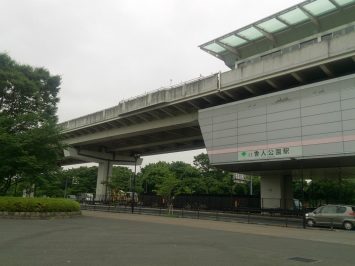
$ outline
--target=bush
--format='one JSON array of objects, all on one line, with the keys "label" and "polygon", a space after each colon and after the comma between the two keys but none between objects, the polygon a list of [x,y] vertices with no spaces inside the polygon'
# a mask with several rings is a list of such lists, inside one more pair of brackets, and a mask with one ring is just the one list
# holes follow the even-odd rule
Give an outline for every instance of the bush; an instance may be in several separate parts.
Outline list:
[{"label": "bush", "polygon": [[80,206],[78,202],[68,199],[44,198],[31,198],[9,197],[0,197],[0,211],[15,212],[75,212],[80,210]]}]

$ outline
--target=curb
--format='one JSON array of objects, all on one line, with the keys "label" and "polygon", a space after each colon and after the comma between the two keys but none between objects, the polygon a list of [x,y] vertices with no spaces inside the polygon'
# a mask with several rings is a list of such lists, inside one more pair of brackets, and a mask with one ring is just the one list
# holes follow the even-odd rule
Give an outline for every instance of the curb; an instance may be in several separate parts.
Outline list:
[{"label": "curb", "polygon": [[77,217],[81,216],[81,211],[73,212],[14,212],[0,211],[0,220],[1,218],[8,219],[43,219],[64,218],[70,218]]}]

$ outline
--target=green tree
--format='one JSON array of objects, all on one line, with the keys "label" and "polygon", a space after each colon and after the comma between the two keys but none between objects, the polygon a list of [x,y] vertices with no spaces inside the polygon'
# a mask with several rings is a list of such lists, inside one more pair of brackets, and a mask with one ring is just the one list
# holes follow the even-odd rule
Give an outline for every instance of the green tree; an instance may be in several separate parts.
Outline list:
[{"label": "green tree", "polygon": [[60,76],[51,76],[49,72],[42,68],[35,68],[25,65],[21,65],[12,60],[7,54],[0,54],[0,145],[1,149],[0,156],[0,194],[5,194],[16,179],[16,183],[24,181],[32,184],[39,183],[40,179],[51,176],[53,171],[57,170],[57,165],[62,149],[59,139],[59,130],[56,125],[57,121],[56,115],[60,80]]},{"label": "green tree", "polygon": [[141,178],[145,193],[151,194],[155,194],[156,193],[157,185],[161,184],[166,177],[172,174],[170,168],[169,164],[165,162],[160,162],[156,163],[152,163],[147,165],[141,169],[141,171],[140,178]]},{"label": "green tree", "polygon": [[91,167],[84,167],[74,168],[62,171],[62,173],[60,176],[61,181],[61,185],[64,189],[67,185],[67,195],[71,194],[76,195],[83,193],[95,193],[96,191],[97,176],[98,168],[96,165]]},{"label": "green tree", "polygon": [[[118,167],[113,167],[112,171],[112,175],[108,184],[111,190],[116,191],[117,191],[121,190],[126,192],[131,190],[131,178],[132,178],[134,174],[129,168],[125,167],[117,166]],[[138,184],[137,188],[141,187]]]},{"label": "green tree", "polygon": [[174,174],[180,181],[178,191],[179,189],[179,194],[204,194],[206,191],[206,187],[203,179],[199,171],[194,167],[189,164],[182,162],[172,162],[170,165],[170,169]]},{"label": "green tree", "polygon": [[207,194],[222,195],[229,195],[233,193],[233,188],[234,184],[232,174],[226,171],[217,168],[211,165],[207,154],[203,153],[194,157],[194,164],[196,168],[200,171],[201,175],[204,180]]},{"label": "green tree", "polygon": [[174,197],[179,194],[179,186],[181,181],[180,180],[176,178],[174,174],[170,172],[165,177],[162,181],[161,183],[157,184],[156,188],[155,192],[156,190],[157,195],[162,197],[166,202],[169,206],[171,204]]}]

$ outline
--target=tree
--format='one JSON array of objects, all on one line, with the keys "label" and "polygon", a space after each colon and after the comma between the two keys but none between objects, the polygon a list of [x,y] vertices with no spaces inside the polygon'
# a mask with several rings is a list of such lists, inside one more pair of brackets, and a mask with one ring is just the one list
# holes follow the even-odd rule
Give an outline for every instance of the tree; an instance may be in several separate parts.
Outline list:
[{"label": "tree", "polygon": [[113,191],[117,191],[121,190],[126,192],[131,190],[131,179],[134,173],[128,168],[127,167],[117,166],[118,167],[113,167],[112,174],[112,175],[108,184],[111,190]]},{"label": "tree", "polygon": [[226,171],[217,168],[211,165],[207,154],[202,153],[194,157],[194,164],[200,172],[203,178],[206,185],[206,190],[207,194],[224,195],[229,195],[233,193],[233,184],[234,186],[232,174]]},{"label": "tree", "polygon": [[91,167],[82,167],[70,169],[62,171],[61,178],[61,183],[63,188],[67,187],[67,195],[71,194],[76,195],[83,193],[95,193],[96,191],[97,176],[98,168],[96,165]]},{"label": "tree", "polygon": [[141,172],[140,177],[142,181],[144,188],[145,193],[151,194],[155,194],[157,187],[157,185],[162,183],[162,182],[167,176],[171,175],[171,172],[169,164],[165,162],[160,162],[156,163],[152,163],[147,165],[141,169]]},{"label": "tree", "polygon": [[0,145],[1,149],[0,156],[0,194],[5,194],[8,190],[15,179],[19,182],[25,181],[34,185],[41,177],[50,176],[53,171],[57,169],[57,163],[62,150],[59,138],[59,130],[57,126],[57,119],[56,115],[60,80],[60,76],[51,76],[49,72],[42,68],[35,68],[25,65],[21,65],[12,60],[7,54],[0,54]]},{"label": "tree", "polygon": [[170,169],[174,174],[181,182],[180,182],[178,190],[179,190],[179,194],[204,194],[205,192],[205,185],[200,173],[197,169],[189,164],[182,162],[172,162],[170,165]]},{"label": "tree", "polygon": [[179,188],[178,190],[181,181],[175,177],[172,173],[167,174],[160,184],[157,184],[156,188],[155,192],[156,190],[157,195],[162,197],[166,202],[169,207],[171,203],[172,205],[172,201],[177,194],[179,194]]}]

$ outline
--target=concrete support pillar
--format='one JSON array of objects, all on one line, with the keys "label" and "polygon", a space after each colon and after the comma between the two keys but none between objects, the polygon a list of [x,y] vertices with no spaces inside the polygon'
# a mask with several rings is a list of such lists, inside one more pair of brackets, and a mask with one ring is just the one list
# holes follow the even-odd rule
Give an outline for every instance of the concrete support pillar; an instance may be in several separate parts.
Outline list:
[{"label": "concrete support pillar", "polygon": [[293,209],[293,202],[292,179],[292,175],[271,175],[269,176],[265,176],[261,177],[260,187],[261,195],[261,208],[272,208]]},{"label": "concrete support pillar", "polygon": [[95,200],[99,201],[106,200],[109,198],[110,194],[108,188],[107,183],[109,180],[109,178],[112,174],[112,164],[108,161],[103,162],[99,163],[98,170],[97,180],[96,191]]}]

